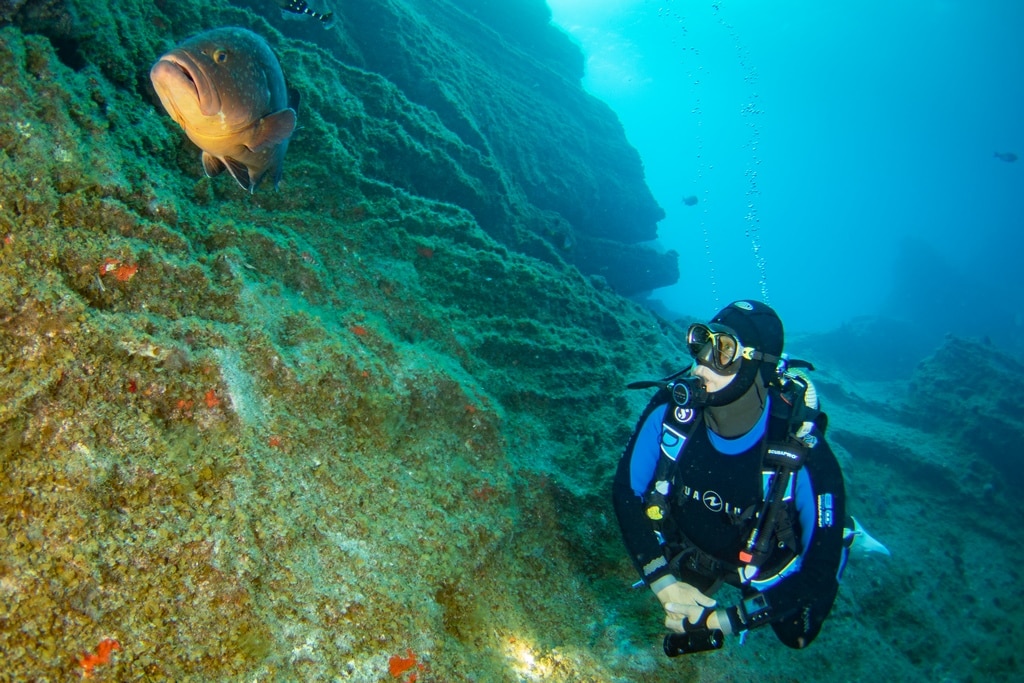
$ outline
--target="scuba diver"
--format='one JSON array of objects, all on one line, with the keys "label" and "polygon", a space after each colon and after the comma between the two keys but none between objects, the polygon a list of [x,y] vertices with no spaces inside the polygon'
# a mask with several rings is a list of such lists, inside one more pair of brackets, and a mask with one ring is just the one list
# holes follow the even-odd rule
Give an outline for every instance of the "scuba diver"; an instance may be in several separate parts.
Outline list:
[{"label": "scuba diver", "polygon": [[[659,388],[644,411],[620,461],[613,485],[613,501],[625,544],[644,585],[651,587],[665,611],[665,653],[671,656],[721,648],[726,637],[770,624],[779,640],[793,648],[804,648],[816,638],[833,604],[851,545],[858,543],[861,550],[889,553],[846,514],[844,482],[840,466],[823,436],[828,422],[806,373],[814,367],[783,355],[783,324],[774,310],[757,301],[737,301],[725,307],[709,324],[691,324],[685,337],[694,365],[663,380],[631,383],[630,388]],[[721,607],[712,596],[725,582],[739,589],[742,598],[735,606]]]}]

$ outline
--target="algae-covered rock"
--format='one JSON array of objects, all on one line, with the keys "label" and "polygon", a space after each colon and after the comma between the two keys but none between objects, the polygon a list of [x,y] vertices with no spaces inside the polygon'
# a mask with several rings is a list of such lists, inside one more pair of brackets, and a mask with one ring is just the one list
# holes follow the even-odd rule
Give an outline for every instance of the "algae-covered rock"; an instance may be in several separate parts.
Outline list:
[{"label": "algae-covered rock", "polygon": [[[916,367],[908,389],[909,421],[923,430],[945,436],[960,445],[962,453],[978,456],[999,472],[993,479],[993,484],[1017,486],[1024,482],[1022,447],[1024,443],[1024,398],[1021,393],[1024,382],[1024,363],[987,341],[978,341],[948,337],[940,348]],[[966,470],[973,467],[971,460],[961,455],[958,465]]]},{"label": "algae-covered rock", "polygon": [[[675,254],[665,257],[637,244],[656,238],[656,223],[665,216],[645,184],[640,156],[627,142],[621,125],[611,109],[586,94],[579,86],[581,56],[567,38],[549,24],[550,12],[542,2],[500,3],[469,0],[448,3],[430,0],[411,2],[352,2],[342,8],[348,33],[364,65],[393,81],[411,101],[429,108],[472,151],[497,172],[493,177],[481,176],[485,187],[507,199],[500,212],[474,213],[484,228],[514,246],[522,238],[508,232],[537,231],[583,272],[605,275],[632,266],[619,258],[624,247],[633,247],[643,265],[632,272],[643,274],[650,267],[652,275],[630,282],[614,280],[620,293],[643,292],[678,280]],[[546,225],[530,225],[536,209],[557,214],[571,227],[571,235],[549,230]],[[421,179],[417,192],[447,199],[449,179],[433,175]],[[573,247],[586,241],[589,249],[580,253]],[[428,179],[443,180],[439,186]]]},{"label": "algae-covered rock", "polygon": [[[681,361],[672,339],[648,314],[591,283],[560,258],[535,259],[504,246],[481,227],[490,188],[461,167],[473,158],[444,127],[379,74],[344,65],[325,51],[284,38],[257,16],[213,2],[207,20],[252,24],[266,33],[307,96],[282,191],[248,196],[218,179],[201,179],[197,156],[137,77],[168,44],[161,31],[198,28],[189,12],[143,2],[137,8],[99,5],[88,19],[77,5],[63,8],[70,23],[40,36],[9,26],[0,30],[0,238],[0,502],[0,589],[5,600],[0,632],[6,675],[25,680],[88,674],[116,679],[207,680],[348,677],[376,681],[388,671],[388,657],[414,650],[424,676],[444,680],[508,675],[508,638],[517,638],[566,671],[602,667],[578,644],[571,667],[553,648],[588,638],[566,619],[559,591],[542,599],[544,622],[533,622],[521,604],[551,572],[579,587],[568,568],[579,527],[558,528],[556,507],[604,480],[635,407],[618,394],[630,368],[646,374]],[[588,404],[612,427],[608,434],[584,437],[593,457],[575,459],[575,416]],[[414,192],[424,176],[448,173],[456,188],[445,203]],[[99,19],[122,11],[134,21],[107,26]],[[596,611],[603,596],[579,596]],[[521,567],[513,559],[524,553],[538,558]],[[656,353],[639,353],[640,339]]]}]

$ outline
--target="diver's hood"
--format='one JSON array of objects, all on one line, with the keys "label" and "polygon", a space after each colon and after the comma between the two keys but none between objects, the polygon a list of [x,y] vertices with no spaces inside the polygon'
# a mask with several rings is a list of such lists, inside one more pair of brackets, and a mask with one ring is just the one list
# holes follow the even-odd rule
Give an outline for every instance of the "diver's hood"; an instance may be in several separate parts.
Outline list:
[{"label": "diver's hood", "polygon": [[[784,332],[781,320],[775,311],[767,305],[757,301],[743,300],[731,303],[720,311],[711,321],[732,331],[743,346],[750,347],[776,358],[782,357],[784,341]],[[708,406],[724,406],[738,400],[746,394],[756,381],[766,388],[778,376],[778,369],[775,363],[752,359],[741,358],[739,369],[730,383],[720,391],[708,393]]]},{"label": "diver's hood", "polygon": [[761,418],[765,409],[768,390],[761,382],[756,381],[749,384],[747,391],[737,399],[723,405],[717,405],[710,403],[712,397],[723,392],[715,392],[709,395],[709,402],[705,415],[705,419],[709,427],[717,434],[728,439],[736,438],[747,434],[757,423]]}]

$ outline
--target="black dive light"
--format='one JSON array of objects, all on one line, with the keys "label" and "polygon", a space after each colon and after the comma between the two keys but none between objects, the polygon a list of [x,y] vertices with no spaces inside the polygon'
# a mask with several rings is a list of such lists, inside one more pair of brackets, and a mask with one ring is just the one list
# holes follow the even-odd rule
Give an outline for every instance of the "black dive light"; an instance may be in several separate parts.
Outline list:
[{"label": "black dive light", "polygon": [[[663,646],[665,654],[670,657],[721,649],[724,644],[724,632],[720,629],[699,628],[688,630],[682,633],[671,633],[665,636]],[[744,598],[738,605],[727,609],[728,617],[734,631],[740,633],[761,627],[771,622],[773,617],[771,608],[765,595],[757,593]]]},{"label": "black dive light", "polygon": [[683,655],[721,649],[724,643],[724,634],[722,630],[705,628],[688,631],[681,633],[672,633],[665,636],[663,643],[664,652],[669,657],[675,657]]}]

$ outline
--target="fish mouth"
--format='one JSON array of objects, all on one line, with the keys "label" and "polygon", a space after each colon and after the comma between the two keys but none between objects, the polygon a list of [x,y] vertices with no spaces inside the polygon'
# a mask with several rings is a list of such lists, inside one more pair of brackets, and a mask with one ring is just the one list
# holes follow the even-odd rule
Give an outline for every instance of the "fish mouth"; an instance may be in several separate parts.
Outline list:
[{"label": "fish mouth", "polygon": [[174,101],[185,97],[196,102],[200,112],[206,116],[213,116],[221,110],[219,94],[209,78],[205,74],[201,65],[194,60],[188,53],[181,50],[173,50],[160,58],[151,70],[151,78],[156,88],[165,91]]}]

